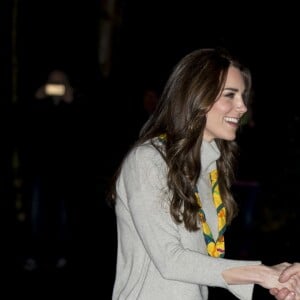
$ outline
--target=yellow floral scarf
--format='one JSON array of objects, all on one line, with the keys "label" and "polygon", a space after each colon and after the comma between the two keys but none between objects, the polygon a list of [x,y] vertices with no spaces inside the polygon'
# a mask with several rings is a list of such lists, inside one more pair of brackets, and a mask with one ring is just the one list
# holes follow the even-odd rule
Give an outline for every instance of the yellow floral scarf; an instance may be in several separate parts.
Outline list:
[{"label": "yellow floral scarf", "polygon": [[224,257],[225,253],[225,242],[224,235],[226,228],[226,210],[221,198],[217,178],[218,180],[218,175],[217,170],[210,171],[210,178],[212,186],[213,201],[216,208],[218,219],[218,229],[219,233],[218,237],[216,241],[214,239],[210,228],[206,220],[205,214],[202,208],[202,204],[200,198],[197,188],[196,187],[195,195],[197,202],[199,206],[199,214],[203,232],[205,240],[207,247],[207,251],[210,256],[217,257]]}]

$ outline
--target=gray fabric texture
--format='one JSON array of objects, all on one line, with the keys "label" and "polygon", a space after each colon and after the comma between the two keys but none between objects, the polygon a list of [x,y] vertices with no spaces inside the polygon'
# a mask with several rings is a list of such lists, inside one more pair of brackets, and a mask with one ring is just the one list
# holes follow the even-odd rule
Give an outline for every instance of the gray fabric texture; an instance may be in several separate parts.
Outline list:
[{"label": "gray fabric texture", "polygon": [[[205,241],[201,230],[194,232],[187,231],[183,225],[178,225],[173,221],[169,212],[169,206],[170,194],[167,188],[167,166],[159,153],[150,143],[136,147],[125,159],[121,173],[117,183],[117,196],[116,206],[118,247],[117,252],[117,267],[112,300],[132,300],[136,299],[145,300],[204,300],[208,299],[208,286],[221,287],[227,289],[239,299],[246,300],[252,299],[253,285],[228,285],[224,280],[221,274],[223,270],[237,266],[254,265],[260,264],[260,261],[245,261],[210,257],[207,253]],[[217,216],[212,200],[211,186],[209,180],[209,172],[215,167],[215,163],[220,154],[215,143],[203,142],[201,154],[202,173],[197,183],[206,218],[215,238],[217,234]]]}]

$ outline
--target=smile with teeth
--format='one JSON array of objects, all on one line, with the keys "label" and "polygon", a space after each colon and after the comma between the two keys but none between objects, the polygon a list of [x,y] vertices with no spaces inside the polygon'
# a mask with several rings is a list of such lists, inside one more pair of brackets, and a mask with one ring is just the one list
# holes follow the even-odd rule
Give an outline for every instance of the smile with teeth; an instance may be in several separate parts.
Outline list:
[{"label": "smile with teeth", "polygon": [[239,123],[239,118],[229,117],[224,117],[225,121],[232,124],[232,123],[237,124]]}]

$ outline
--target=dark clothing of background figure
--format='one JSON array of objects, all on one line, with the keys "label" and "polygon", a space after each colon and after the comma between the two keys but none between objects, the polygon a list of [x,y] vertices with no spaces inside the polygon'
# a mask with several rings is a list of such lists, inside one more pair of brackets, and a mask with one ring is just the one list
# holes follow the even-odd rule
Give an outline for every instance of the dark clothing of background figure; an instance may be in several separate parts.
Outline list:
[{"label": "dark clothing of background figure", "polygon": [[22,155],[24,178],[24,200],[27,206],[28,218],[27,223],[31,238],[30,248],[28,250],[28,254],[52,263],[60,257],[70,256],[89,235],[91,229],[94,209],[93,161],[93,147],[94,137],[92,136],[93,124],[89,114],[90,110],[88,100],[84,97],[75,96],[71,104],[61,101],[56,105],[51,97],[33,100],[28,107],[27,116],[29,120],[25,121],[24,151]]}]

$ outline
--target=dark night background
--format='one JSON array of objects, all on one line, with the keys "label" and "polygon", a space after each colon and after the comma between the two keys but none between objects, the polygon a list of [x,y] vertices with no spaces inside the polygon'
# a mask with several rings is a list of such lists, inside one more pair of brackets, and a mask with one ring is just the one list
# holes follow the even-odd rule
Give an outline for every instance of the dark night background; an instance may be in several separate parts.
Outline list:
[{"label": "dark night background", "polygon": [[[299,96],[299,54],[298,37],[299,19],[296,15],[297,9],[287,3],[273,4],[263,9],[259,4],[241,3],[237,6],[229,3],[207,2],[194,0],[180,1],[108,1],[95,0],[85,1],[48,0],[43,1],[23,0],[1,1],[1,33],[3,37],[1,45],[2,76],[1,95],[1,171],[1,198],[13,204],[16,220],[16,277],[15,290],[22,296],[41,297],[40,290],[45,294],[70,296],[79,295],[85,298],[110,299],[115,267],[116,235],[113,211],[104,202],[105,185],[127,149],[135,138],[143,121],[142,95],[146,87],[161,87],[174,64],[186,53],[200,47],[225,46],[240,57],[249,67],[253,73],[254,99],[252,105],[252,119],[254,126],[246,126],[238,136],[241,147],[239,178],[241,184],[236,187],[237,200],[242,211],[228,232],[227,244],[228,256],[244,259],[259,259],[268,265],[286,261],[300,261],[298,242],[300,232],[298,223],[300,196],[297,186],[300,176],[300,160],[299,131],[300,127]],[[82,205],[90,205],[91,217],[86,243],[77,249],[79,261],[75,261],[67,270],[52,272],[42,271],[30,272],[23,271],[20,260],[26,240],[22,237],[24,220],[26,216],[22,202],[22,168],[18,156],[22,128],[28,120],[23,108],[50,69],[58,66],[68,70],[75,83],[89,99],[93,127],[91,133],[97,155],[90,173],[94,187],[92,200]],[[212,288],[211,299],[235,299],[225,291]],[[108,43],[100,44],[106,22],[111,25],[112,31]],[[255,287],[254,299],[272,299],[267,292]],[[104,64],[99,62],[102,46],[112,45],[107,53],[109,58]],[[244,183],[250,182],[260,186],[257,193]],[[115,3],[113,12],[109,12],[108,5]]]}]

